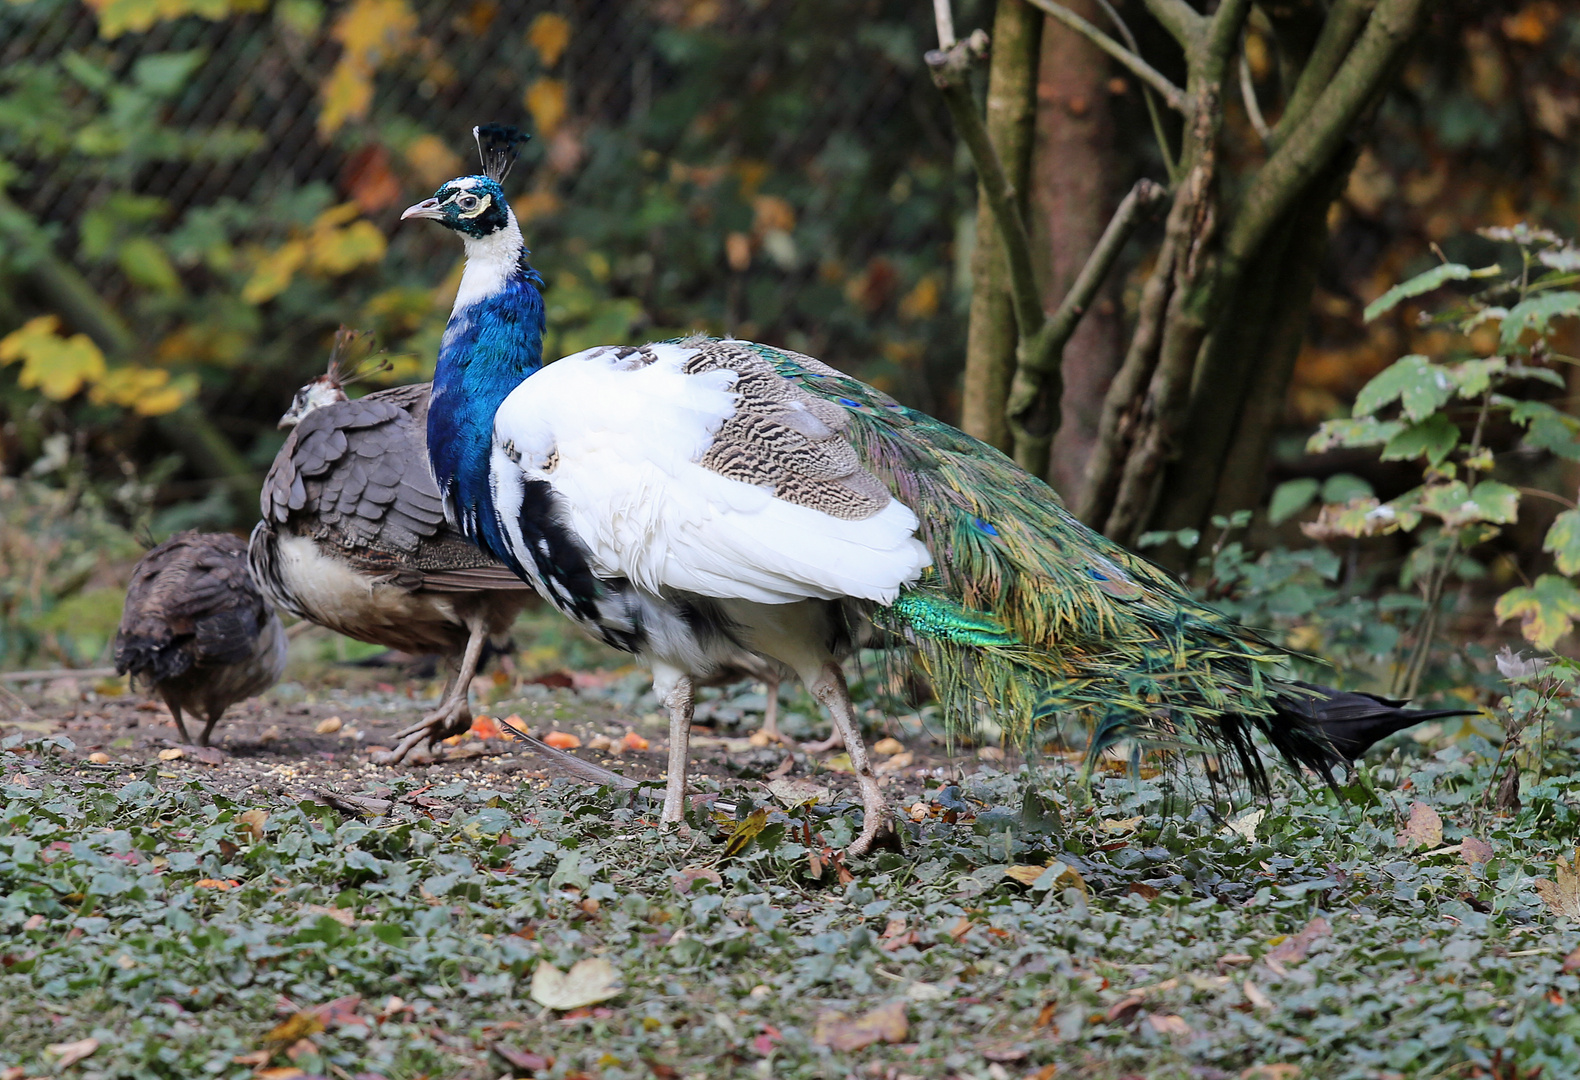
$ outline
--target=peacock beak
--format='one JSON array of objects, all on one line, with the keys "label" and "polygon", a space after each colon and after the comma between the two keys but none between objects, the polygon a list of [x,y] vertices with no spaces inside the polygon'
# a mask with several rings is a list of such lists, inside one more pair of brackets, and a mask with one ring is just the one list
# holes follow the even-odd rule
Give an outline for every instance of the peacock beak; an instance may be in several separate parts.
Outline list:
[{"label": "peacock beak", "polygon": [[429,218],[438,219],[444,216],[438,198],[430,198],[409,207],[402,213],[401,220],[416,218]]}]

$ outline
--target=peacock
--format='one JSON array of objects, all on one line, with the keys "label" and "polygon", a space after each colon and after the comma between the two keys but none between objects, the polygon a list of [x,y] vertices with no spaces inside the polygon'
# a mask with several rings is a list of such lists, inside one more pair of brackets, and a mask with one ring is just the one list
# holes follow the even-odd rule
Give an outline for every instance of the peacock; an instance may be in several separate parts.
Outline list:
[{"label": "peacock", "polygon": [[436,708],[396,735],[396,746],[379,760],[396,764],[421,745],[464,732],[473,721],[467,693],[489,643],[505,636],[521,611],[538,600],[528,585],[446,524],[438,493],[428,469],[423,429],[430,388],[425,383],[380,390],[351,401],[343,388],[359,374],[347,360],[357,335],[343,329],[337,336],[327,370],[299,390],[279,426],[292,429],[266,478],[261,495],[262,517],[250,537],[249,560],[260,587],[282,610],[362,641],[418,653],[440,653],[449,659],[452,671]]},{"label": "peacock", "polygon": [[1284,760],[1330,777],[1346,756],[1325,733],[1331,709],[1341,713],[1347,747],[1442,713],[1408,711],[1391,702],[1285,681],[1286,653],[1195,598],[1171,575],[1077,521],[1049,487],[985,444],[811,357],[770,345],[698,336],[637,346],[601,346],[543,365],[543,287],[501,186],[526,137],[501,124],[475,128],[483,172],[450,180],[401,217],[435,220],[462,236],[466,263],[438,356],[427,423],[430,461],[449,519],[586,630],[648,663],[671,720],[664,822],[681,822],[694,687],[740,649],[777,660],[798,676],[827,711],[850,756],[865,811],[852,854],[867,852],[885,820],[885,804],[857,725],[840,662],[870,633],[905,644],[955,725],[989,715],[1020,740],[1054,715],[1084,722],[1093,758],[1127,738],[1219,752],[1258,790],[1267,788],[1258,735]]},{"label": "peacock", "polygon": [[157,692],[170,709],[183,743],[191,743],[182,713],[202,714],[207,720],[196,742],[207,747],[213,728],[232,704],[265,691],[277,681],[285,667],[287,642],[281,621],[249,576],[245,542],[231,534],[183,532],[149,550],[134,567],[114,645],[115,669]]}]

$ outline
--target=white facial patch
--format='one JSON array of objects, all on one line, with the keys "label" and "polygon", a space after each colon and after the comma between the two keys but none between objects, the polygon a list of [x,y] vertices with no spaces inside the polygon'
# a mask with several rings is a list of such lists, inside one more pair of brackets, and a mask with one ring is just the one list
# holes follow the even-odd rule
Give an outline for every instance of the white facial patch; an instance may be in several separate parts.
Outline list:
[{"label": "white facial patch", "polygon": [[477,217],[487,210],[492,205],[492,197],[488,194],[484,194],[480,198],[476,207],[470,210],[459,209],[460,216],[468,219]]}]

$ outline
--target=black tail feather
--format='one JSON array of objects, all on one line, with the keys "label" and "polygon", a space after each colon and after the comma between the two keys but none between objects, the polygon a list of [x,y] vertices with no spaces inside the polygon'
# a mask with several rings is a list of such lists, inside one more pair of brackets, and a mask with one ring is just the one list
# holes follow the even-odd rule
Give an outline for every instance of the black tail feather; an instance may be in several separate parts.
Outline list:
[{"label": "black tail feather", "polygon": [[1480,710],[1470,709],[1417,710],[1405,708],[1408,699],[1394,699],[1361,692],[1341,691],[1308,683],[1295,683],[1305,694],[1283,694],[1279,699],[1278,726],[1287,730],[1287,748],[1276,735],[1273,743],[1288,760],[1304,764],[1327,776],[1335,768],[1343,768],[1362,757],[1370,747],[1391,735],[1428,720],[1475,715]]}]

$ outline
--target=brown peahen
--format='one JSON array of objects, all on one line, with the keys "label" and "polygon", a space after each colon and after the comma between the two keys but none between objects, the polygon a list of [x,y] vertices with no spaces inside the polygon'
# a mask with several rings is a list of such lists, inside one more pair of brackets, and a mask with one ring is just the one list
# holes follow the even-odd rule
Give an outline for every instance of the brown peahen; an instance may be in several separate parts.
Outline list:
[{"label": "brown peahen", "polygon": [[233,535],[183,532],[148,551],[134,567],[114,648],[115,670],[157,693],[169,707],[183,742],[191,742],[182,714],[189,711],[207,720],[196,742],[208,747],[212,730],[232,704],[265,691],[279,679],[286,661],[286,637],[280,620],[249,575],[246,543]]}]

